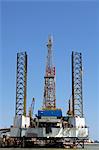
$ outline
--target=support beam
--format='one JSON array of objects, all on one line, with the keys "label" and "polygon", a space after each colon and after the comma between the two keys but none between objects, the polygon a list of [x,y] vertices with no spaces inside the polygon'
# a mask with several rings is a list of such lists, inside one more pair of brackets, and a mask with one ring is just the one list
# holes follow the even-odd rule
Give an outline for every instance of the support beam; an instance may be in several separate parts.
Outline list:
[{"label": "support beam", "polygon": [[19,116],[22,115],[26,116],[26,97],[27,81],[27,56],[26,52],[19,52],[21,53],[17,53],[17,66],[16,81],[16,103],[15,116]]},{"label": "support beam", "polygon": [[78,116],[83,117],[83,103],[82,88],[82,54],[78,52],[72,52],[72,108],[73,116]]}]

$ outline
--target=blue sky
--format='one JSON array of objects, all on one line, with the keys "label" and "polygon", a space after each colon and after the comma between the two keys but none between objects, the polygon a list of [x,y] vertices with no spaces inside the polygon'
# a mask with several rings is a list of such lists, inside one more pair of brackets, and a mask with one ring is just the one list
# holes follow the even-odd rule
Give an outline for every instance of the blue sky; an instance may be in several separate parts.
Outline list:
[{"label": "blue sky", "polygon": [[16,56],[17,52],[23,51],[27,51],[28,57],[28,66],[27,101],[27,114],[28,112],[28,108],[31,103],[32,97],[35,97],[36,101],[35,106],[35,113],[37,113],[37,110],[41,108],[43,100],[44,82],[45,69],[46,61],[47,50],[46,45],[49,33],[53,35],[53,43],[54,59],[54,63],[56,67],[56,91],[57,107],[62,108],[64,116],[66,114],[68,107],[68,100],[71,94],[71,54],[72,50],[82,52],[83,58],[83,92],[84,110],[84,114],[86,118],[86,122],[90,129],[90,137],[99,140],[99,65],[98,67],[99,61],[99,4],[98,0],[94,0],[88,1],[89,0],[77,1],[78,0],[48,2],[40,1],[36,2],[32,1],[16,1],[12,2],[10,1],[2,0],[0,4],[1,9],[0,16],[1,14],[0,27],[1,25],[0,31],[1,35],[0,40],[0,100],[0,127],[9,127],[13,122],[13,118],[15,114],[15,103],[16,81]]}]

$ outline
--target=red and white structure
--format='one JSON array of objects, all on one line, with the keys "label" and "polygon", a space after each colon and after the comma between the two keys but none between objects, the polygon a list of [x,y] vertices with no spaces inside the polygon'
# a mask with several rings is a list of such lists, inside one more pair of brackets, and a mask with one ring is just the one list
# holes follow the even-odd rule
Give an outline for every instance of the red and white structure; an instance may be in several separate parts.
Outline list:
[{"label": "red and white structure", "polygon": [[55,67],[53,66],[52,55],[53,57],[52,45],[52,41],[51,36],[49,36],[47,46],[48,52],[47,56],[46,71],[44,79],[45,79],[44,92],[43,108],[44,109],[56,109],[56,99],[55,84]]}]

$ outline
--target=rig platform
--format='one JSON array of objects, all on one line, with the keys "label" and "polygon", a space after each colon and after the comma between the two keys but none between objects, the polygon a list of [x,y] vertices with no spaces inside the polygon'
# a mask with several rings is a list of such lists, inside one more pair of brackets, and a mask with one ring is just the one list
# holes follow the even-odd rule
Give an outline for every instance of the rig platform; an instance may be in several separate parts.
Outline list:
[{"label": "rig platform", "polygon": [[45,80],[44,88],[44,92],[43,105],[41,110],[38,110],[38,114],[34,117],[33,118],[33,113],[35,101],[34,97],[33,99],[29,110],[28,116],[26,113],[26,98],[27,92],[26,94],[27,88],[27,54],[26,52],[22,52],[17,54],[17,67],[16,88],[16,109],[13,126],[7,129],[0,129],[0,147],[56,147],[75,148],[79,147],[84,148],[84,141],[88,139],[89,133],[88,127],[86,125],[85,119],[83,114],[82,83],[82,54],[78,52],[72,52],[72,98],[69,102],[69,108],[66,115],[64,116],[61,109],[56,108],[56,99],[55,74],[56,76],[55,66],[53,66],[52,57],[52,41],[50,36],[48,39],[47,47],[48,51],[47,58],[46,68],[44,80]]}]

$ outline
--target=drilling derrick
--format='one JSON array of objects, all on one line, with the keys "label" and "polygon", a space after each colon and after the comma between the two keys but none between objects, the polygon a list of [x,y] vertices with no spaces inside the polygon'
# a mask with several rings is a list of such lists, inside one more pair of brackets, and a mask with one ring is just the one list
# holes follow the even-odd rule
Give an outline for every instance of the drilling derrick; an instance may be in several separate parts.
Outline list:
[{"label": "drilling derrick", "polygon": [[82,54],[78,52],[72,52],[72,110],[73,116],[76,116],[83,117],[83,104],[82,89]]},{"label": "drilling derrick", "polygon": [[16,83],[16,108],[15,112],[16,110],[15,115],[17,116],[21,116],[19,115],[23,116],[22,115],[26,116],[26,95],[27,79],[27,56],[26,52],[19,52],[21,53],[17,53],[17,68]]},{"label": "drilling derrick", "polygon": [[46,73],[44,79],[45,79],[44,92],[43,109],[56,109],[56,101],[55,86],[55,67],[53,67],[52,56],[52,40],[50,36],[48,39],[47,49],[48,49],[47,59],[46,68]]}]

